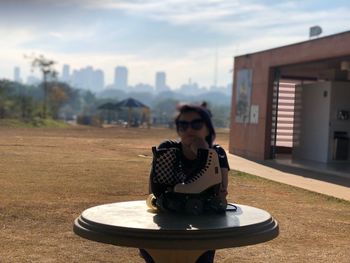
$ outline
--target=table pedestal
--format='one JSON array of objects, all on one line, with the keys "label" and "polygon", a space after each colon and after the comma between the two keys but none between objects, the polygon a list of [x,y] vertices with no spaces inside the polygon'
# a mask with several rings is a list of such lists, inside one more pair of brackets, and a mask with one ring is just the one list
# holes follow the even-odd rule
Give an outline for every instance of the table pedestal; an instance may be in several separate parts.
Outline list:
[{"label": "table pedestal", "polygon": [[198,258],[206,251],[204,250],[170,250],[150,249],[146,249],[146,250],[151,256],[155,262],[156,263],[195,263]]}]

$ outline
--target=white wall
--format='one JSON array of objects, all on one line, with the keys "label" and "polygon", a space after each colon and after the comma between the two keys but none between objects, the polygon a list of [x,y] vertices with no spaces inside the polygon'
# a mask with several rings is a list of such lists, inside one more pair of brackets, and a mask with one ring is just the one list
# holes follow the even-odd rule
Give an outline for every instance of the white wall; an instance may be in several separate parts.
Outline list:
[{"label": "white wall", "polygon": [[[301,100],[299,103],[300,107],[294,129],[293,133],[297,139],[293,145],[293,158],[311,160],[321,162],[332,162],[334,143],[334,131],[343,131],[347,132],[350,138],[350,120],[345,121],[336,119],[338,110],[348,110],[350,113],[350,82],[316,82],[318,83],[304,84],[301,88]],[[350,146],[349,148],[349,162],[350,160]]]},{"label": "white wall", "polygon": [[328,82],[318,82],[316,83],[302,85],[301,103],[300,116],[298,116],[299,122],[296,128],[299,135],[299,142],[293,148],[293,158],[310,160],[322,162],[328,162],[329,136],[329,120],[331,88],[331,84]]}]

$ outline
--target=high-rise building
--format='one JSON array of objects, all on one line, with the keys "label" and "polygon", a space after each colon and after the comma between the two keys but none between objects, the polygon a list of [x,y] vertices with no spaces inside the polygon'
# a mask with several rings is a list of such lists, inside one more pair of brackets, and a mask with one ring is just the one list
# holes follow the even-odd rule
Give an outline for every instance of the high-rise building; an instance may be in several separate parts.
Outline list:
[{"label": "high-rise building", "polygon": [[104,82],[104,72],[102,70],[98,69],[96,70],[94,70],[94,74],[93,85],[94,86],[96,91],[101,91],[103,90],[105,85]]},{"label": "high-rise building", "polygon": [[19,67],[15,67],[14,70],[14,81],[17,82],[21,83],[22,81],[20,74],[20,69]]},{"label": "high-rise building", "polygon": [[169,89],[166,84],[166,73],[164,72],[156,72],[155,87],[156,92],[160,92],[167,91]]},{"label": "high-rise building", "polygon": [[64,66],[63,64],[61,79],[64,82],[69,83],[71,79],[70,76],[70,66],[66,64]]},{"label": "high-rise building", "polygon": [[92,66],[87,66],[87,67],[83,69],[84,87],[84,88],[89,90],[91,91],[95,90],[94,83],[94,70]]},{"label": "high-rise building", "polygon": [[86,89],[90,90],[91,91],[101,91],[104,87],[104,74],[102,70],[94,70],[92,66],[89,66],[78,70],[74,70],[72,74],[71,81],[72,85],[77,88]]},{"label": "high-rise building", "polygon": [[26,84],[29,85],[38,85],[41,81],[39,78],[32,75],[28,76],[27,79]]},{"label": "high-rise building", "polygon": [[116,89],[121,89],[119,90],[127,91],[128,83],[128,69],[125,67],[119,66],[115,68],[114,83]]}]

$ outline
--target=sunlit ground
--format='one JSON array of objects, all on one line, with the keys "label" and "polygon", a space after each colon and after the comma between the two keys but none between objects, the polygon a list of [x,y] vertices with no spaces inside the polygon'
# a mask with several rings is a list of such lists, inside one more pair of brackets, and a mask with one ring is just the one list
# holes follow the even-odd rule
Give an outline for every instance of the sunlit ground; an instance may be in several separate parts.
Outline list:
[{"label": "sunlit ground", "polygon": [[[176,138],[175,131],[167,129],[117,128],[102,128],[73,127],[68,129],[50,128],[35,128],[29,129],[0,127],[0,262],[143,262],[139,257],[137,249],[113,246],[86,240],[75,235],[72,230],[73,221],[85,209],[95,205],[113,202],[146,199],[148,190],[148,177],[151,159],[151,147],[168,138]],[[216,255],[216,262],[349,262],[350,210],[350,203],[300,189],[262,179],[257,177],[231,171],[229,179],[229,201],[262,208],[270,212],[280,223],[280,236],[269,242],[252,246],[219,250]],[[228,130],[221,130],[218,134],[218,142],[226,148],[228,144]]]}]

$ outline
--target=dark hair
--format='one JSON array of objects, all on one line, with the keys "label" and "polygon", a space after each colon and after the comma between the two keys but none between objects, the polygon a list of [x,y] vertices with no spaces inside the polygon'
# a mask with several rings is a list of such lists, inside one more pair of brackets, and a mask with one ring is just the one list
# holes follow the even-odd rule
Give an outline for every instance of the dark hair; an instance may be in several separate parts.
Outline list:
[{"label": "dark hair", "polygon": [[[191,112],[195,112],[198,113],[203,120],[207,127],[209,132],[209,135],[205,138],[210,147],[212,146],[214,139],[215,141],[216,133],[214,127],[212,123],[210,115],[207,109],[204,108],[200,106],[194,105],[190,105],[186,104],[178,108],[179,113],[178,114],[175,119],[175,125],[181,116],[183,114]],[[176,125],[177,132],[178,130],[179,132],[179,127]]]}]

